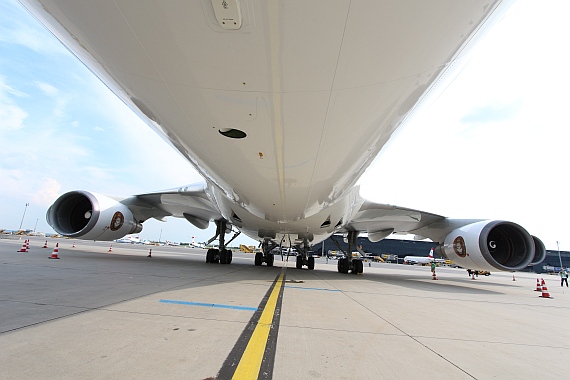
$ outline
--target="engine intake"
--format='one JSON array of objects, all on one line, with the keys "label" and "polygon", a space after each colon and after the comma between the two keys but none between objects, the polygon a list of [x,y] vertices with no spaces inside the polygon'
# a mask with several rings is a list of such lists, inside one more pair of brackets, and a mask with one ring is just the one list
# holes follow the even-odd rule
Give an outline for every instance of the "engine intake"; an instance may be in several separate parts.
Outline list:
[{"label": "engine intake", "polygon": [[[504,221],[481,221],[458,228],[450,233],[445,239],[444,243],[440,248],[440,253],[462,267],[471,269],[513,271],[525,268],[535,259],[535,245],[541,245],[540,240],[531,236],[525,229],[515,223]],[[537,259],[541,258],[539,253]]]},{"label": "engine intake", "polygon": [[47,221],[55,231],[64,236],[88,240],[115,240],[128,234],[142,232],[142,225],[135,220],[129,208],[123,204],[109,197],[84,191],[72,191],[60,196],[48,210],[46,216]]}]

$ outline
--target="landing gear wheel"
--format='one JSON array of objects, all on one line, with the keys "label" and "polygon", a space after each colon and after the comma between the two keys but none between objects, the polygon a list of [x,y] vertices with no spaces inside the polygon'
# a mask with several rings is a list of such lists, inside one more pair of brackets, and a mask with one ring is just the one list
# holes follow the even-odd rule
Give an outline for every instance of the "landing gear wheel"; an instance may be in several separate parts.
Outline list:
[{"label": "landing gear wheel", "polygon": [[228,254],[227,263],[230,264],[231,264],[233,257],[233,252],[231,250],[227,250]]},{"label": "landing gear wheel", "polygon": [[261,266],[262,264],[262,262],[263,256],[261,252],[257,252],[255,255],[255,260],[254,262],[255,266]]},{"label": "landing gear wheel", "polygon": [[215,263],[219,263],[219,250],[217,249],[212,249],[213,252],[212,261],[210,262]]},{"label": "landing gear wheel", "polygon": [[303,265],[303,260],[302,256],[298,255],[300,256],[296,256],[296,269],[301,269]]},{"label": "landing gear wheel", "polygon": [[312,257],[308,257],[308,263],[307,265],[309,270],[313,270],[314,269],[315,261],[314,257],[310,256]]},{"label": "landing gear wheel", "polygon": [[272,267],[274,263],[274,255],[272,254],[267,254],[267,257],[266,262],[268,267]]},{"label": "landing gear wheel", "polygon": [[353,260],[353,273],[356,274],[362,274],[363,272],[363,261],[361,260]]},{"label": "landing gear wheel", "polygon": [[208,249],[206,255],[206,263],[213,263],[215,254],[214,251],[214,249]]},{"label": "landing gear wheel", "polygon": [[228,250],[225,250],[225,249],[220,252],[220,264],[227,264],[228,262]]},{"label": "landing gear wheel", "polygon": [[344,259],[339,259],[337,265],[337,269],[339,273],[347,274],[349,270],[350,265],[350,261],[346,258],[342,258]]}]

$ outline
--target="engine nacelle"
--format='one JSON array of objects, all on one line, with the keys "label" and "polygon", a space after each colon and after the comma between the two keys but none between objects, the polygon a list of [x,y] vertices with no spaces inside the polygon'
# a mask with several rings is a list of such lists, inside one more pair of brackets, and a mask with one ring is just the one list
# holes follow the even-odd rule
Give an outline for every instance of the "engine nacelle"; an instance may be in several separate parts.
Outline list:
[{"label": "engine nacelle", "polygon": [[536,265],[542,262],[546,257],[546,251],[544,243],[538,238],[534,236],[532,236],[533,242],[534,240],[535,249],[535,253],[534,258],[530,264],[528,265],[532,266]]},{"label": "engine nacelle", "polygon": [[142,231],[142,225],[135,220],[129,208],[123,204],[106,196],[84,191],[72,191],[60,196],[48,210],[46,215],[47,221],[56,232],[64,236],[86,240],[101,240],[108,241],[117,239],[126,235]]},{"label": "engine nacelle", "polygon": [[510,271],[521,270],[528,266],[535,259],[535,241],[541,242],[537,239],[532,237],[525,229],[515,223],[503,221],[481,221],[458,228],[451,232],[445,239],[444,244],[439,247],[441,254],[460,266],[469,269]]}]

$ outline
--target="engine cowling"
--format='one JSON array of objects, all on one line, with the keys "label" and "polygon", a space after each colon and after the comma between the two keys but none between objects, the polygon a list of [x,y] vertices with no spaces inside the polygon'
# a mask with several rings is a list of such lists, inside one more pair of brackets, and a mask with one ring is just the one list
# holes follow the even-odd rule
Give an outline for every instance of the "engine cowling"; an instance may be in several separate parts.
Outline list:
[{"label": "engine cowling", "polygon": [[84,191],[71,191],[59,197],[48,210],[46,216],[47,221],[56,232],[64,236],[86,240],[101,240],[108,241],[117,239],[126,235],[142,231],[142,225],[136,221],[128,207],[121,203],[109,197]]},{"label": "engine cowling", "polygon": [[535,258],[535,245],[543,243],[538,239],[533,237],[523,228],[515,223],[504,221],[480,221],[455,229],[445,239],[444,244],[440,246],[440,254],[451,260],[459,266],[470,269],[512,271],[523,269],[529,265]]},{"label": "engine cowling", "polygon": [[529,265],[531,266],[536,265],[542,262],[546,257],[546,251],[544,243],[538,238],[534,236],[532,236],[535,246],[535,253],[534,257],[532,261]]}]

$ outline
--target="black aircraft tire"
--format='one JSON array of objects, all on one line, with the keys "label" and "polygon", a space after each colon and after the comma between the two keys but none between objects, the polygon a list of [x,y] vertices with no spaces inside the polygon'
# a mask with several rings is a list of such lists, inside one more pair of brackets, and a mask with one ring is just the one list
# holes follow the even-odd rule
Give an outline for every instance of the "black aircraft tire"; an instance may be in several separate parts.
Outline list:
[{"label": "black aircraft tire", "polygon": [[314,270],[315,262],[315,261],[314,257],[310,256],[312,257],[308,257],[308,265],[307,265],[309,270]]},{"label": "black aircraft tire", "polygon": [[355,274],[362,274],[363,272],[363,261],[361,260],[353,260],[353,266],[354,270],[353,270]]},{"label": "black aircraft tire", "polygon": [[267,254],[267,265],[268,267],[272,267],[274,263],[274,255],[272,254]]},{"label": "black aircraft tire", "polygon": [[350,266],[350,262],[349,259],[345,258],[339,260],[340,272],[340,273],[347,274],[349,271]]},{"label": "black aircraft tire", "polygon": [[297,256],[296,259],[296,269],[302,269],[303,263],[303,261],[302,256]]},{"label": "black aircraft tire", "polygon": [[206,263],[211,263],[213,262],[214,252],[213,254],[214,249],[208,249],[206,255]]},{"label": "black aircraft tire", "polygon": [[254,262],[255,266],[261,266],[262,264],[262,254],[261,252],[257,252],[255,255],[255,260]]}]

